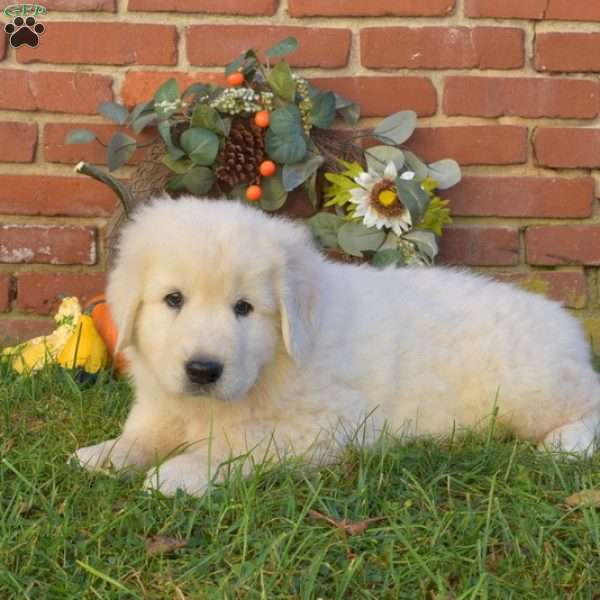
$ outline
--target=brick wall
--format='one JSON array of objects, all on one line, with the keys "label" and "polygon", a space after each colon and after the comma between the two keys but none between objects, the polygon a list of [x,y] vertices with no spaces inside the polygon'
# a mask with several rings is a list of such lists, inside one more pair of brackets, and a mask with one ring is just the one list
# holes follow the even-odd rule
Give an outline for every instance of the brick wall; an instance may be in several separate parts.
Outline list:
[{"label": "brick wall", "polygon": [[586,0],[128,0],[47,0],[46,31],[38,48],[12,49],[0,38],[0,336],[27,336],[50,328],[48,317],[61,294],[91,295],[104,287],[102,233],[116,200],[103,186],[73,173],[72,166],[81,159],[102,164],[105,151],[99,146],[65,146],[64,135],[71,127],[84,125],[107,139],[114,128],[95,115],[97,102],[114,98],[132,104],[148,98],[162,81],[174,75],[184,84],[194,80],[220,80],[223,66],[249,45],[265,47],[290,34],[299,38],[301,49],[290,62],[318,83],[360,102],[366,120],[410,107],[418,112],[422,122],[410,145],[430,161],[450,155],[464,166],[465,180],[449,193],[455,220],[442,241],[442,262],[469,265],[547,293],[580,315],[600,339],[600,298],[597,269],[600,264],[600,222],[596,200],[600,158],[600,82],[600,3]]}]

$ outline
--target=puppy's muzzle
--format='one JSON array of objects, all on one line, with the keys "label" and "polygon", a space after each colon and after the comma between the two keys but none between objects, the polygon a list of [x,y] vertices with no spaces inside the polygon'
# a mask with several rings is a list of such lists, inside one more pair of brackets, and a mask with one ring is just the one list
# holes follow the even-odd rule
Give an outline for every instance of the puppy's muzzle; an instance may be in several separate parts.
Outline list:
[{"label": "puppy's muzzle", "polygon": [[223,371],[223,365],[219,362],[208,360],[199,360],[195,359],[188,361],[185,365],[185,371],[189,380],[193,383],[202,385],[215,383],[221,376]]}]

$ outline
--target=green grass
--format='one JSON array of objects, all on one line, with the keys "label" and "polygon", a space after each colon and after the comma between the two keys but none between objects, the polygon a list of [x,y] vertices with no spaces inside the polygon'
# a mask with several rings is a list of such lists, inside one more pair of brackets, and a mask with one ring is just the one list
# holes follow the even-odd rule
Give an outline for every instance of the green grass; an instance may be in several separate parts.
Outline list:
[{"label": "green grass", "polygon": [[[385,437],[372,451],[349,448],[338,465],[317,470],[303,469],[291,462],[258,468],[246,481],[236,473],[200,500],[180,495],[171,499],[141,491],[142,476],[126,481],[91,475],[65,463],[73,449],[116,435],[126,414],[131,392],[125,383],[104,381],[81,390],[65,372],[48,370],[31,379],[3,376],[0,393],[0,598],[80,599],[95,598],[209,599],[214,598],[384,598],[519,598],[593,598],[600,588],[600,515],[592,508],[568,508],[563,501],[571,492],[600,485],[599,459],[570,461],[539,453],[526,444],[483,436],[443,443],[425,441],[402,443]],[[386,517],[360,535],[350,536],[309,514],[311,509],[334,518],[356,521],[371,517]],[[149,555],[144,541],[155,534],[185,539],[188,545],[171,554]]]}]

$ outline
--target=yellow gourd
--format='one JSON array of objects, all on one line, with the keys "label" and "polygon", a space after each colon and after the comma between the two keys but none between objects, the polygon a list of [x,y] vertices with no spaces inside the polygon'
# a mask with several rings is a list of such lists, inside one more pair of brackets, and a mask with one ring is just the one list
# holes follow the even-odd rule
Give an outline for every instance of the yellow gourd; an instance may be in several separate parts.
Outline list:
[{"label": "yellow gourd", "polygon": [[78,327],[68,340],[58,357],[58,362],[62,367],[69,368],[73,368],[80,367],[88,373],[96,373],[106,366],[108,358],[106,346],[94,326],[91,316],[84,314],[81,317]]}]

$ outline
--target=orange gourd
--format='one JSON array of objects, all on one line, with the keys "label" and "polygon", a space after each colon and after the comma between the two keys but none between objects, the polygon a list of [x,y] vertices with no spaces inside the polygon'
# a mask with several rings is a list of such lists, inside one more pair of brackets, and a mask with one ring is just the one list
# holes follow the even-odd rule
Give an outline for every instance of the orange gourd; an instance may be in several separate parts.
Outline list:
[{"label": "orange gourd", "polygon": [[104,294],[100,294],[90,299],[86,304],[84,308],[85,312],[89,312],[92,318],[95,328],[103,340],[107,347],[109,355],[112,359],[115,372],[122,375],[127,369],[127,362],[125,356],[120,352],[115,355],[115,350],[118,337],[118,333],[105,298]]}]

